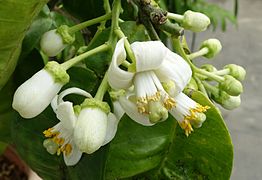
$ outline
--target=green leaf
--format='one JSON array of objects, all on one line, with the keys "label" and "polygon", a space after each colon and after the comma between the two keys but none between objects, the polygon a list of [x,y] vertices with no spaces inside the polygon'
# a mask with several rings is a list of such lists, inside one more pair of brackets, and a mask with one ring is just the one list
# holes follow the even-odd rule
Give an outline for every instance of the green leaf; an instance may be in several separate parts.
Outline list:
[{"label": "green leaf", "polygon": [[169,118],[166,122],[160,123],[152,127],[144,127],[133,122],[126,116],[121,120],[117,134],[110,147],[106,170],[106,175],[107,179],[113,179],[130,177],[145,172],[136,177],[139,179],[147,178],[148,179],[229,179],[231,173],[232,165],[233,152],[231,140],[227,129],[219,112],[213,104],[200,92],[192,92],[192,98],[203,105],[207,105],[211,107],[206,113],[207,119],[201,128],[197,129],[187,138],[183,131],[177,124],[173,118]]},{"label": "green leaf", "polygon": [[16,0],[5,0],[0,2],[0,40],[1,38],[0,45],[0,89],[3,87],[10,77],[14,70],[21,50],[21,46],[26,32],[35,16],[37,15],[42,8],[47,2],[47,0],[22,0],[24,1]]},{"label": "green leaf", "polygon": [[0,141],[0,155],[2,155],[5,151],[8,145],[8,144],[5,143]]},{"label": "green leaf", "polygon": [[[94,55],[89,57],[85,60],[86,66],[95,72],[98,76],[102,77],[108,67],[112,57],[112,50],[108,50]],[[145,41],[149,39],[145,33],[145,29],[144,26],[140,24],[140,25],[133,21],[127,21],[125,22],[120,24],[120,27],[128,39],[130,43],[134,42],[135,41]],[[95,40],[88,46],[88,50],[92,49],[108,41],[109,36],[110,32],[110,28],[108,28],[101,32]]]},{"label": "green leaf", "polygon": [[103,15],[105,12],[103,8],[103,1],[101,0],[63,0],[63,7],[69,12],[76,17],[82,20],[87,20],[92,19],[99,16]]}]

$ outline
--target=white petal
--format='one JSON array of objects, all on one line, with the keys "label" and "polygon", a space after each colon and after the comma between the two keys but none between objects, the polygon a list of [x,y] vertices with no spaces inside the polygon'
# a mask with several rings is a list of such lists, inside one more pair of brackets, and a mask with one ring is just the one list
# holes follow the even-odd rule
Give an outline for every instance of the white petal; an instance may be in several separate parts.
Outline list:
[{"label": "white petal", "polygon": [[19,112],[22,117],[27,118],[32,118],[38,115],[50,104],[52,100],[62,87],[62,84],[54,82],[54,79],[46,70],[42,69],[21,85],[19,86],[14,95],[13,103],[12,106],[15,110]]},{"label": "white petal", "polygon": [[131,86],[133,77],[134,75],[133,73],[122,70],[119,66],[126,58],[126,54],[124,46],[124,38],[123,38],[119,40],[116,46],[112,59],[112,61],[108,70],[108,81],[110,86],[115,89],[125,89]]},{"label": "white petal", "polygon": [[73,142],[69,144],[72,146],[72,152],[68,155],[65,154],[65,152],[63,153],[64,159],[65,164],[68,166],[72,166],[78,163],[81,158],[82,154],[82,153],[76,146]]},{"label": "white petal", "polygon": [[58,97],[58,104],[62,103],[63,101],[63,97],[64,97],[70,94],[76,94],[84,96],[90,98],[92,98],[92,95],[89,93],[79,88],[73,87],[74,88],[69,88],[61,92]]},{"label": "white petal", "polygon": [[74,133],[74,141],[79,149],[83,152],[90,154],[94,152],[99,149],[102,145],[105,139],[107,127],[107,115],[105,112],[98,108],[86,108],[82,109],[78,117],[78,119],[75,126]]},{"label": "white petal", "polygon": [[102,145],[103,146],[110,142],[115,136],[115,135],[117,131],[117,127],[120,119],[117,119],[115,115],[113,113],[109,113],[108,116],[107,125],[106,136],[104,141]]},{"label": "white petal", "polygon": [[124,114],[125,113],[122,107],[119,102],[120,101],[113,101],[114,113],[117,119],[120,120]]},{"label": "white petal", "polygon": [[63,126],[64,127],[69,130],[73,129],[75,126],[75,125],[77,118],[74,112],[73,105],[71,102],[65,101],[67,102],[63,102],[59,104],[56,112],[57,117],[61,122]]},{"label": "white petal", "polygon": [[135,55],[136,59],[136,71],[139,72],[144,71],[157,69],[162,63],[166,53],[167,49],[161,41],[149,41],[145,42],[135,42],[131,44],[131,47]]},{"label": "white petal", "polygon": [[51,57],[55,56],[61,52],[66,46],[63,42],[62,36],[57,33],[56,34],[56,29],[53,30],[51,30],[43,34],[43,35],[40,42],[41,49],[47,56]]},{"label": "white petal", "polygon": [[120,97],[119,100],[120,103],[127,115],[136,122],[145,126],[151,126],[155,124],[152,124],[149,120],[148,116],[146,115],[144,115],[138,112],[137,108],[135,104],[129,100],[128,99],[128,95],[127,97],[123,96],[124,97]]},{"label": "white petal", "polygon": [[192,71],[190,67],[184,59],[175,53],[171,52],[173,51],[168,50],[163,62],[159,69],[158,68],[155,72],[161,82],[166,82],[170,80],[171,80],[175,83],[177,90],[176,94],[180,93],[190,81],[192,75]]},{"label": "white petal", "polygon": [[56,95],[51,102],[51,106],[54,112],[58,111],[57,110],[58,104],[58,95]]}]

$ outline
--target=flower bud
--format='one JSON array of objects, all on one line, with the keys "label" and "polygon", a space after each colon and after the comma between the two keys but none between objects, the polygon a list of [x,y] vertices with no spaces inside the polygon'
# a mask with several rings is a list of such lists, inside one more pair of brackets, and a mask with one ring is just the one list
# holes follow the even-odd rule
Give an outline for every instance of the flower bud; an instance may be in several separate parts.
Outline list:
[{"label": "flower bud", "polygon": [[69,76],[59,63],[52,61],[48,62],[44,69],[42,69],[21,85],[19,86],[14,95],[12,106],[16,111],[18,111],[21,116],[25,118],[32,118],[38,115],[50,104],[52,100],[62,87],[65,84],[69,81]]},{"label": "flower bud", "polygon": [[243,87],[240,81],[239,81],[233,77],[229,75],[225,75],[224,78],[225,78],[224,81],[219,84],[219,88],[224,91],[228,94],[232,96],[236,96],[240,95],[243,91]]},{"label": "flower bud", "polygon": [[64,25],[62,25],[57,29],[51,30],[43,34],[41,39],[40,41],[40,45],[41,49],[47,56],[52,57],[58,55],[68,44],[72,44],[73,43],[75,39],[74,34],[73,36],[69,34],[68,26]]},{"label": "flower bud", "polygon": [[194,32],[198,32],[205,31],[210,23],[210,19],[204,14],[198,12],[194,12],[189,10],[184,13],[184,17],[181,25],[186,29],[190,30]]},{"label": "flower bud", "polygon": [[230,71],[230,73],[229,74],[238,80],[243,81],[245,78],[246,72],[244,68],[238,65],[234,64],[229,64],[225,66],[224,69],[229,69]]},{"label": "flower bud", "polygon": [[208,48],[208,53],[204,55],[203,56],[209,59],[214,57],[221,51],[222,47],[222,46],[219,40],[215,39],[209,39],[205,41],[201,44],[201,45],[200,49],[204,48]]},{"label": "flower bud", "polygon": [[241,102],[241,100],[240,96],[231,96],[226,93],[227,92],[221,91],[219,92],[219,96],[212,96],[213,100],[222,106],[224,108],[228,110],[231,110],[236,108],[240,106]]},{"label": "flower bud", "polygon": [[110,109],[109,105],[107,103],[99,101],[95,99],[86,99],[81,106],[82,108],[75,126],[74,135],[73,134],[75,144],[80,150],[81,151],[90,154],[94,152],[100,148],[103,144],[106,136],[107,126],[107,114],[109,113]]}]

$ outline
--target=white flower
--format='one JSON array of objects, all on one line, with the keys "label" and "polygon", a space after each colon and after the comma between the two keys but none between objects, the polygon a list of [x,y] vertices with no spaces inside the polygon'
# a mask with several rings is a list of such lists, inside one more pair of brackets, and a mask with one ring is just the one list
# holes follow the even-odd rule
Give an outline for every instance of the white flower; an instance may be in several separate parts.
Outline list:
[{"label": "white flower", "polygon": [[52,102],[52,107],[57,117],[61,121],[53,127],[48,129],[43,132],[46,138],[43,144],[44,146],[50,154],[55,154],[60,155],[62,152],[66,166],[72,166],[76,164],[80,160],[82,153],[77,147],[73,139],[73,133],[75,128],[76,120],[77,122],[77,117],[74,111],[73,104],[67,101],[65,102],[63,101],[63,97],[69,94],[73,93],[81,95],[88,97],[93,97],[89,93],[77,88],[69,88],[64,91],[54,98]]},{"label": "white flower", "polygon": [[110,108],[107,103],[94,99],[86,99],[81,106],[82,108],[77,121],[74,133],[74,140],[78,148],[83,152],[90,154],[98,150],[102,146],[106,144],[112,140],[116,133],[117,127],[119,120],[114,114],[110,112]]},{"label": "white flower", "polygon": [[42,69],[21,85],[19,86],[14,95],[12,106],[16,111],[18,111],[21,116],[25,118],[32,118],[40,114],[50,103],[55,96],[60,90],[64,84],[65,84],[69,81],[69,77],[65,70],[57,63],[53,61],[47,64],[44,69]]},{"label": "white flower", "polygon": [[129,94],[125,97],[121,97],[119,101],[125,111],[131,118],[140,123],[148,126],[160,121],[165,120],[168,116],[168,110],[175,106],[174,99],[164,90],[163,84],[173,84],[172,89],[168,89],[175,96],[181,92],[190,80],[192,72],[188,64],[178,55],[174,53],[167,48],[159,41],[137,42],[133,43],[131,46],[136,58],[136,72],[131,72],[123,70],[118,66],[126,59],[126,53],[124,47],[124,39],[122,39],[117,43],[111,64],[108,71],[108,80],[111,87],[115,89],[127,89],[134,85],[135,94]]},{"label": "white flower", "polygon": [[187,136],[193,131],[193,129],[191,125],[195,126],[197,128],[201,127],[203,122],[206,120],[206,117],[204,113],[209,107],[207,106],[203,106],[197,103],[182,92],[180,94],[174,97],[176,104],[176,106],[169,111],[172,115],[178,122],[182,129],[184,129]]}]

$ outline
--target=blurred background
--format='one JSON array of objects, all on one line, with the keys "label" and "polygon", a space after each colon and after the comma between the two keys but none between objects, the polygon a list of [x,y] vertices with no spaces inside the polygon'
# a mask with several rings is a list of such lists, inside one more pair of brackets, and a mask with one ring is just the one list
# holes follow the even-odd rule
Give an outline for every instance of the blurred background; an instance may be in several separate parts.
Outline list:
[{"label": "blurred background", "polygon": [[[198,34],[195,39],[195,49],[199,48],[198,46],[202,41],[212,37],[220,40],[223,47],[222,51],[211,63],[215,65],[218,68],[222,68],[225,64],[232,63],[238,64],[246,68],[247,74],[244,84],[244,92],[242,96],[242,103],[240,107],[232,111],[223,111],[223,114],[231,134],[234,146],[234,165],[231,180],[245,180],[249,179],[256,180],[261,179],[262,175],[262,124],[260,124],[262,112],[262,97],[261,93],[262,85],[262,13],[262,0],[239,0],[238,4],[237,25],[232,25],[231,23],[227,23],[226,31],[222,32],[219,27],[214,32],[211,27],[208,31]],[[233,10],[235,5],[233,0],[213,0],[209,2],[213,2],[229,10]],[[200,58],[199,63],[206,63],[207,60],[201,60]]]}]

